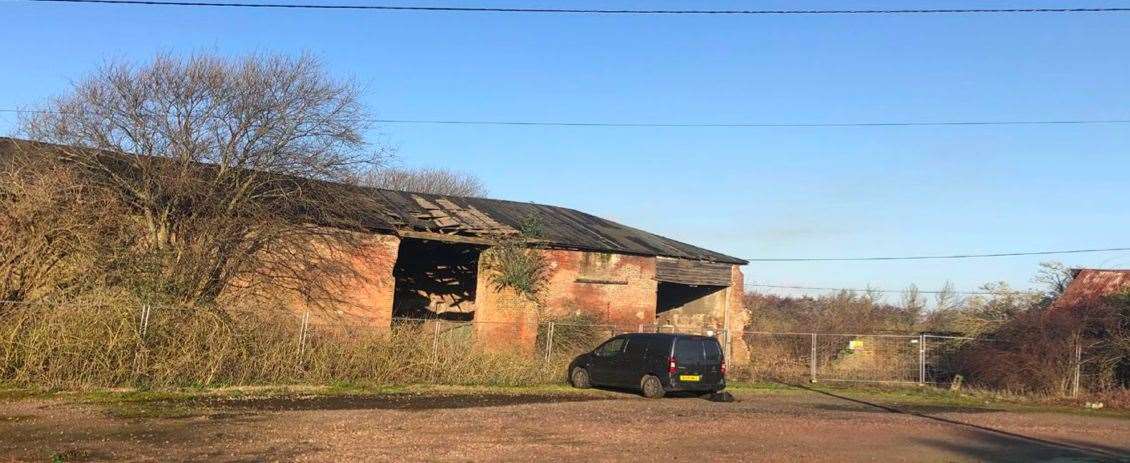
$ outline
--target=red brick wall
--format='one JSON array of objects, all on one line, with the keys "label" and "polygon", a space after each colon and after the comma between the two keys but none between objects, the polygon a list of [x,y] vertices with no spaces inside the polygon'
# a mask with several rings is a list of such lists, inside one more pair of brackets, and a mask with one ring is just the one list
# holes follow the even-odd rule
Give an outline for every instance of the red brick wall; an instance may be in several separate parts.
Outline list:
[{"label": "red brick wall", "polygon": [[533,350],[537,339],[538,323],[538,308],[534,302],[508,288],[498,289],[492,282],[492,272],[483,264],[491,252],[489,248],[480,255],[479,268],[476,289],[475,313],[473,318],[476,341],[480,346],[491,349],[502,349]]},{"label": "red brick wall", "polygon": [[546,311],[550,317],[561,317],[583,313],[592,315],[627,330],[636,330],[640,324],[653,324],[655,319],[657,284],[655,277],[655,258],[617,254],[561,250],[546,251],[552,270],[546,293]]},{"label": "red brick wall", "polygon": [[324,309],[307,308],[300,301],[296,307],[298,311],[310,310],[312,319],[329,323],[367,324],[377,326],[390,326],[391,322],[394,290],[393,268],[396,262],[400,240],[396,236],[375,234],[367,238],[362,248],[350,257],[351,265],[358,276],[340,284],[336,291],[341,300]]},{"label": "red brick wall", "polygon": [[508,346],[521,349],[533,349],[537,336],[537,323],[550,319],[580,314],[592,315],[603,323],[615,324],[623,330],[635,331],[641,324],[654,323],[657,285],[655,279],[655,258],[562,250],[545,250],[551,268],[549,279],[543,293],[542,307],[508,290],[499,291],[491,284],[489,273],[481,264],[476,292],[476,332],[481,344],[493,347]]}]

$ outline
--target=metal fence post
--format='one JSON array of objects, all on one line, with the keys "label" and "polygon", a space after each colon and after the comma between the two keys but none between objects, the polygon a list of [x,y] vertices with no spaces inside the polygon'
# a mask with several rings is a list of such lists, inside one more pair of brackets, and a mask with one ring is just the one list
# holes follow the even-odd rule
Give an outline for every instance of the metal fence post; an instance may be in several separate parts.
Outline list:
[{"label": "metal fence post", "polygon": [[439,342],[440,326],[439,321],[433,321],[433,354],[437,359],[439,355]]},{"label": "metal fence post", "polygon": [[545,360],[547,363],[551,360],[553,340],[555,328],[555,324],[551,321],[548,325],[547,329],[546,344],[546,353]]},{"label": "metal fence post", "polygon": [[151,310],[150,304],[144,304],[142,307],[141,315],[139,323],[139,332],[141,337],[144,337],[146,335],[149,322],[149,318]]},{"label": "metal fence post", "polygon": [[309,311],[304,313],[302,318],[301,325],[299,340],[298,353],[300,356],[304,350],[304,346],[307,335],[309,320]]},{"label": "metal fence post", "polygon": [[926,379],[926,368],[925,364],[926,352],[926,334],[919,334],[919,354],[918,358],[919,374],[919,378],[918,382],[920,386],[925,385]]},{"label": "metal fence post", "polygon": [[817,333],[811,333],[811,342],[810,365],[810,380],[812,384],[817,382]]},{"label": "metal fence post", "polygon": [[725,350],[724,354],[726,359],[732,359],[732,344],[731,333],[729,329],[724,330],[725,347],[724,350]]},{"label": "metal fence post", "polygon": [[1082,347],[1079,337],[1077,335],[1076,339],[1073,360],[1074,365],[1073,372],[1071,396],[1074,398],[1078,396],[1080,388],[1081,377]]}]

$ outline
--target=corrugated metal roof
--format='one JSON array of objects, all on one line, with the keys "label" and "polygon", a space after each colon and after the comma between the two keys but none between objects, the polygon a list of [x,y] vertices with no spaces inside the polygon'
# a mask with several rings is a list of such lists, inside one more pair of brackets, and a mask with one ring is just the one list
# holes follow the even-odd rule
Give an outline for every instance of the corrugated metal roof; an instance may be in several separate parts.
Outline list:
[{"label": "corrugated metal roof", "polygon": [[[337,189],[336,194],[356,197],[358,221],[371,230],[408,235],[412,232],[425,232],[427,237],[456,241],[467,238],[476,239],[516,234],[525,220],[535,219],[540,229],[539,239],[545,246],[590,251],[668,257],[744,265],[746,261],[624,225],[569,208],[486,198],[462,197],[354,187],[304,179],[315,187]],[[0,137],[0,160],[19,149],[58,150],[60,146]]]},{"label": "corrugated metal roof", "polygon": [[1117,294],[1123,291],[1130,290],[1130,270],[1084,269],[1075,269],[1073,279],[1064,292],[1054,303],[1054,307],[1061,308],[1077,307],[1100,302],[1102,298]]}]

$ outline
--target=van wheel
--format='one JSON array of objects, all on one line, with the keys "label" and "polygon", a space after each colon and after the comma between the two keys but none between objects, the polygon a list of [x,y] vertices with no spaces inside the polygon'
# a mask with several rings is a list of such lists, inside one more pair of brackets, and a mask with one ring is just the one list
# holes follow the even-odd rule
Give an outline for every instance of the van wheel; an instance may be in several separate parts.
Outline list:
[{"label": "van wheel", "polygon": [[644,397],[656,399],[661,398],[665,395],[665,391],[658,377],[651,375],[647,375],[641,381],[641,390]]},{"label": "van wheel", "polygon": [[590,388],[591,384],[589,375],[586,369],[579,367],[575,367],[571,373],[570,378],[571,385],[576,388]]}]

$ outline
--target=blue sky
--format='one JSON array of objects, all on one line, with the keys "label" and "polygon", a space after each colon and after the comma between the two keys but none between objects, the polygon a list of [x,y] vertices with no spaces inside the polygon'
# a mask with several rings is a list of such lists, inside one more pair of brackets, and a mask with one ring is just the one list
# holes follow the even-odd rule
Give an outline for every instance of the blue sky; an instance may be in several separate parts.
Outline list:
[{"label": "blue sky", "polygon": [[[158,52],[310,52],[320,56],[333,74],[355,79],[365,87],[365,101],[378,117],[394,119],[471,119],[646,122],[836,122],[1073,119],[1130,119],[1130,14],[824,16],[604,16],[264,10],[12,3],[0,3],[0,52],[6,59],[0,77],[0,108],[33,106],[109,58],[143,60]],[[396,146],[400,165],[443,167],[470,172],[484,179],[494,197],[567,206],[740,257],[824,257],[1010,251],[1130,246],[1130,125],[996,127],[770,128],[613,128],[471,127],[384,125],[370,135]],[[953,261],[854,263],[757,263],[744,268],[749,282],[788,285],[934,289],[949,280],[965,291],[998,279],[1024,289],[1040,257]],[[643,8],[843,8],[845,2],[709,2],[523,2],[498,0],[489,5]],[[1035,0],[1006,2],[851,2],[854,8],[1064,6]],[[1130,267],[1130,253],[1063,256],[1064,263],[1077,266]],[[1072,6],[1130,6],[1128,1],[1071,2]],[[12,131],[15,117],[1,114],[0,134]]]}]

